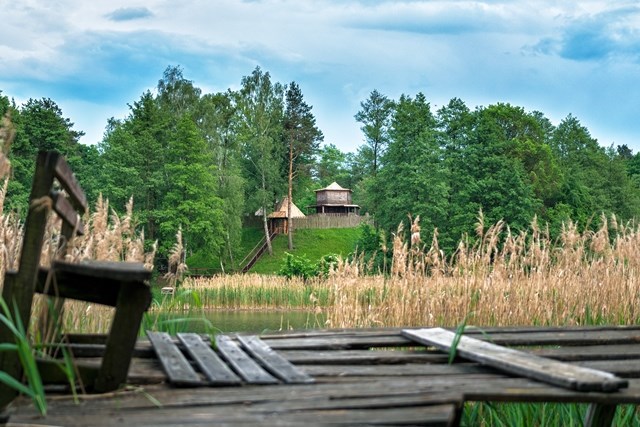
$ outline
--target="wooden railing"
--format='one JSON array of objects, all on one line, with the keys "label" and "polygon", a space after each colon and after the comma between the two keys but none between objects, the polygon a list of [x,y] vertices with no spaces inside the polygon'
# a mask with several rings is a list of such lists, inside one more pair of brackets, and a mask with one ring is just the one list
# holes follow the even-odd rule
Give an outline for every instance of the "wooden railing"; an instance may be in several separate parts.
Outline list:
[{"label": "wooden railing", "polygon": [[[249,271],[267,249],[268,247],[265,236],[260,241],[245,258],[241,261],[239,265],[243,274]],[[271,243],[278,233],[277,231],[273,231],[269,237]]]}]

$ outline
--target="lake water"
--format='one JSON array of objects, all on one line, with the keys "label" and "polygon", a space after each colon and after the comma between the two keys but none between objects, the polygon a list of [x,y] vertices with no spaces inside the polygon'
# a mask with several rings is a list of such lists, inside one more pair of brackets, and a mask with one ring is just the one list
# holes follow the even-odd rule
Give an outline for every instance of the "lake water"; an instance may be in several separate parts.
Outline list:
[{"label": "lake water", "polygon": [[162,321],[169,322],[175,322],[176,331],[203,332],[210,332],[203,318],[209,322],[214,331],[229,332],[242,332],[261,333],[297,329],[323,328],[325,319],[322,315],[318,315],[304,311],[246,311],[213,310],[204,312],[201,316],[192,313],[188,316],[178,313],[167,315],[162,315]]}]

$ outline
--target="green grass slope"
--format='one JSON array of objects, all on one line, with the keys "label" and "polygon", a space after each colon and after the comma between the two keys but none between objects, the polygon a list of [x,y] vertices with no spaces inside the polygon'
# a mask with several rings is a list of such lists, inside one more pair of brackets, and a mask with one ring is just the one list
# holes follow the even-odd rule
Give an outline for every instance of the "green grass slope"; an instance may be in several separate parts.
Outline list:
[{"label": "green grass slope", "polygon": [[324,255],[335,254],[346,256],[354,250],[357,241],[360,236],[360,228],[336,228],[334,229],[304,229],[296,230],[293,237],[294,249],[290,251],[288,249],[288,236],[284,234],[278,235],[273,242],[273,246],[274,252],[272,256],[267,253],[263,255],[249,272],[264,274],[276,274],[283,264],[285,257],[285,253],[289,252],[297,256],[303,256],[315,263]]},{"label": "green grass slope", "polygon": [[[241,243],[237,253],[239,257],[235,260],[238,264],[245,255],[249,253],[263,237],[264,235],[262,228],[254,227],[243,227],[242,232]],[[212,258],[204,256],[199,253],[187,257],[187,265],[192,269],[211,269],[217,271],[221,271],[219,257],[214,257]]]}]

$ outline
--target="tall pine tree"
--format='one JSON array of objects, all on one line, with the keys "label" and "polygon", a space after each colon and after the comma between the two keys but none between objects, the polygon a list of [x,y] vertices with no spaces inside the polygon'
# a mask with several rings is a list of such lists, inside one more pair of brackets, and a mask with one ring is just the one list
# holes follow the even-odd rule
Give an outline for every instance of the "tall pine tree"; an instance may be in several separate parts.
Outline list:
[{"label": "tall pine tree", "polygon": [[294,178],[299,175],[304,167],[309,175],[310,167],[319,148],[319,144],[323,139],[323,133],[317,128],[315,118],[311,112],[311,108],[303,99],[302,93],[297,83],[293,82],[289,85],[286,95],[286,108],[284,118],[284,136],[288,150],[288,204],[287,208],[288,234],[288,249],[293,250],[293,232],[291,215],[293,200],[293,188]]}]

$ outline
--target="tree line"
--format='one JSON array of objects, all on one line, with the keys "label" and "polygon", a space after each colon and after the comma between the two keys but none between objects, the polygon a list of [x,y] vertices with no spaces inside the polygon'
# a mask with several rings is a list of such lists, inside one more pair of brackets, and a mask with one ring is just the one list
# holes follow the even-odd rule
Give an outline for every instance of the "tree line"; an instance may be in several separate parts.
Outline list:
[{"label": "tree line", "polygon": [[369,157],[370,172],[361,182],[363,203],[371,210],[382,229],[391,231],[411,213],[414,217],[420,215],[422,228],[427,231],[438,229],[440,245],[451,252],[463,234],[472,234],[480,211],[488,225],[503,219],[515,232],[527,229],[535,216],[540,224],[548,224],[551,237],[557,237],[563,224],[570,220],[582,227],[596,226],[601,214],[615,214],[620,222],[635,219],[640,211],[640,155],[634,155],[627,145],[602,147],[576,117],[569,115],[555,127],[540,111],[527,112],[521,107],[500,103],[470,110],[461,99],[453,99],[435,112],[422,93],[413,96],[402,95],[398,100],[391,100],[374,90],[356,117],[362,122],[367,144],[360,148],[360,156]]},{"label": "tree line", "polygon": [[19,107],[0,92],[0,112],[10,111],[17,132],[10,154],[13,169],[5,206],[22,214],[26,209],[36,151],[54,148],[65,155],[93,202],[102,194],[117,209],[123,208],[130,197],[134,198],[138,221],[149,241],[160,241],[160,254],[166,254],[177,230],[181,228],[189,253],[218,263],[226,269],[236,266],[244,220],[261,211],[262,228],[268,237],[266,216],[278,200],[287,195],[301,207],[315,204],[314,190],[335,181],[354,190],[354,203],[360,204],[363,212],[373,214],[378,228],[393,233],[400,222],[419,215],[424,231],[436,230],[443,249],[452,250],[462,234],[472,232],[480,210],[489,223],[504,219],[513,230],[525,229],[535,217],[549,224],[551,233],[558,233],[563,221],[572,220],[586,227],[599,213],[615,213],[622,221],[636,217],[640,207],[640,157],[625,146],[601,147],[577,118],[570,115],[555,126],[540,112],[526,112],[523,108],[503,103],[471,109],[457,98],[435,111],[422,93],[393,100],[375,90],[362,103],[354,119],[361,124],[364,142],[354,153],[344,152],[331,143],[322,145],[323,135],[298,83],[279,84],[259,67],[241,79],[240,89],[207,94],[185,77],[180,67],[167,67],[154,91],[147,91],[130,104],[126,118],[108,120],[102,140],[96,145],[79,144],[81,135],[52,99],[31,99]]}]

